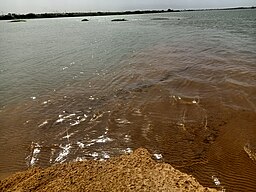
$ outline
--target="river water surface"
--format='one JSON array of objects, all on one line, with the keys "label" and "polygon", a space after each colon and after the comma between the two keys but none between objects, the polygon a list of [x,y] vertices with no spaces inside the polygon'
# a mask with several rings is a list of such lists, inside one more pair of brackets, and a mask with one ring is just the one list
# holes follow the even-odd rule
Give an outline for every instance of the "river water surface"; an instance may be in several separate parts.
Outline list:
[{"label": "river water surface", "polygon": [[[207,11],[123,16],[89,17],[89,22],[81,22],[81,18],[68,18],[29,20],[25,23],[9,23],[5,21],[0,21],[0,173],[0,177],[4,178],[14,172],[24,170],[32,166],[46,167],[58,163],[90,159],[105,160],[118,155],[128,153],[139,147],[145,147],[153,154],[156,160],[167,162],[182,171],[192,175],[203,185],[229,191],[249,191],[256,188],[256,37],[256,10],[236,10],[234,11]],[[126,18],[127,22],[110,22],[115,18]]]}]

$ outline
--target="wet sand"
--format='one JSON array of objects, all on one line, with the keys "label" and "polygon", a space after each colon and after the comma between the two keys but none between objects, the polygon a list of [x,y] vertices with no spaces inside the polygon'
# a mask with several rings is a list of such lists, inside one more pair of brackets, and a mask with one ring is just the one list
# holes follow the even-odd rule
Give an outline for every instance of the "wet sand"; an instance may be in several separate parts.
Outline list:
[{"label": "wet sand", "polygon": [[153,160],[149,152],[145,149],[139,147],[136,151],[129,155],[125,155],[106,161],[95,161],[89,160],[85,161],[60,164],[44,169],[38,168],[33,168],[26,171],[17,173],[0,182],[0,191],[216,191],[216,189],[205,188],[197,182],[194,178],[175,169],[171,165],[164,163],[159,163]]}]

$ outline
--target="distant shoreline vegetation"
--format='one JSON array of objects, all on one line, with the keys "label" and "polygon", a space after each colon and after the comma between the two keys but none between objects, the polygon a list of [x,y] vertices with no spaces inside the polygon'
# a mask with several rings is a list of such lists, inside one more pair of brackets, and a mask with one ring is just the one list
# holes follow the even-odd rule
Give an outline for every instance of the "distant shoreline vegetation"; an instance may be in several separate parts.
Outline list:
[{"label": "distant shoreline vegetation", "polygon": [[175,10],[171,9],[163,10],[140,10],[134,11],[114,12],[89,12],[81,13],[83,12],[71,13],[46,13],[34,14],[36,13],[21,14],[9,13],[6,15],[2,15],[0,16],[0,20],[4,20],[23,19],[30,19],[49,18],[68,17],[73,17],[92,16],[104,16],[119,15],[123,15],[142,14],[163,13],[166,12],[177,12],[196,11],[203,11],[222,10],[228,10],[247,9],[255,9],[256,7],[252,6],[253,7],[239,7],[231,8],[211,9],[195,9]]}]

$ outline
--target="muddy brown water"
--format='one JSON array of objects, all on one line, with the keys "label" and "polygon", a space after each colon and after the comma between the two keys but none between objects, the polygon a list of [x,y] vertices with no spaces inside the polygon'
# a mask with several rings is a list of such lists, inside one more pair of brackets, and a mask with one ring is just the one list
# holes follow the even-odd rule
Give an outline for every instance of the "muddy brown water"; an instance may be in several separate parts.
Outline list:
[{"label": "muddy brown water", "polygon": [[[175,20],[171,27],[176,26],[174,33],[178,36],[179,29],[183,34],[190,33],[182,39],[176,38],[174,42],[171,35],[163,40],[171,39],[171,42],[155,41],[142,47],[133,47],[133,52],[122,49],[96,55],[96,59],[90,55],[91,62],[105,63],[99,67],[90,66],[86,68],[73,58],[68,63],[67,67],[60,65],[60,71],[45,84],[47,78],[51,71],[41,71],[46,79],[24,83],[24,78],[20,80],[9,74],[10,83],[16,85],[7,92],[8,82],[2,83],[2,105],[0,113],[0,120],[1,126],[0,133],[0,177],[4,178],[14,172],[24,170],[32,166],[40,166],[45,167],[59,163],[89,159],[106,160],[114,156],[130,152],[139,147],[145,147],[151,152],[157,161],[168,162],[176,168],[194,176],[202,185],[230,191],[253,191],[256,187],[256,164],[255,160],[256,142],[256,96],[255,44],[248,44],[245,49],[242,45],[248,41],[249,35],[245,37],[236,34],[216,31],[205,31],[204,26],[199,29],[189,28],[190,32],[181,30],[180,25],[189,25],[190,20],[179,21]],[[148,27],[152,30],[150,39],[159,38],[153,36],[157,31],[162,35],[167,34],[166,30],[169,26],[163,20],[162,27],[155,21],[149,20],[143,27],[146,32]],[[129,32],[139,38],[141,34],[135,31],[141,29],[141,21],[136,20],[138,16],[134,16],[134,23],[139,22],[137,27]],[[33,74],[39,78],[42,78],[39,72]],[[119,42],[117,48],[126,47]],[[122,30],[122,26],[117,26],[116,30]],[[81,56],[79,50],[75,58]],[[132,38],[131,46],[136,45]],[[25,97],[22,92],[20,88],[24,88]],[[7,75],[3,69],[1,75]],[[50,69],[55,71],[55,65]],[[158,25],[156,29],[150,27]],[[112,30],[105,32],[112,34]],[[112,61],[113,65],[106,64]],[[113,60],[111,53],[115,55]],[[15,83],[11,80],[16,78]],[[28,70],[28,74],[33,73]]]}]

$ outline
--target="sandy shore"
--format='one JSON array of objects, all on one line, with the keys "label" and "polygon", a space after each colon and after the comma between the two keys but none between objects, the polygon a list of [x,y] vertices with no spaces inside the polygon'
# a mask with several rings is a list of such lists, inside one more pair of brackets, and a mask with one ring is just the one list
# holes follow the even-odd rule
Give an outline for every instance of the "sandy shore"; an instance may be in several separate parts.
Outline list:
[{"label": "sandy shore", "polygon": [[0,181],[0,191],[216,191],[215,189],[203,188],[194,178],[175,169],[171,165],[164,163],[158,163],[153,160],[149,152],[145,149],[140,148],[130,155],[124,155],[105,162],[99,161],[89,161],[77,162],[60,164],[45,169],[37,168],[33,168],[23,172],[17,173],[4,180]]}]

